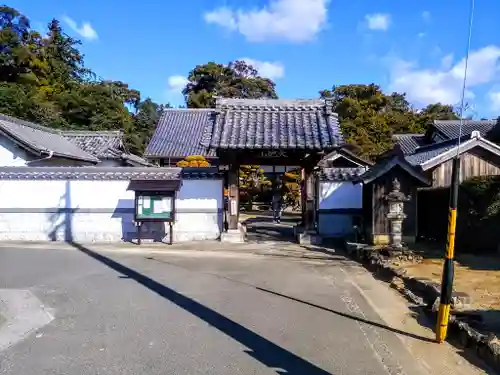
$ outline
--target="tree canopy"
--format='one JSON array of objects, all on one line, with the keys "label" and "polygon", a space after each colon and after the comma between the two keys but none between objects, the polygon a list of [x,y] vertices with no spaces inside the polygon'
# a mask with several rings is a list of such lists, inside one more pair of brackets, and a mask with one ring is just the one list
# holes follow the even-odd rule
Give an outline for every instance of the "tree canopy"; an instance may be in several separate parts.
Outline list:
[{"label": "tree canopy", "polygon": [[129,87],[126,83],[101,79],[84,65],[84,56],[79,50],[81,42],[65,34],[58,20],[54,19],[47,25],[45,37],[31,27],[28,18],[13,8],[1,6],[0,14],[0,112],[24,119],[63,129],[98,130],[123,130],[130,151],[137,153],[142,152],[164,107],[154,103],[149,99],[142,100],[139,92]]},{"label": "tree canopy", "polygon": [[205,64],[196,66],[188,75],[188,83],[183,91],[188,107],[193,108],[206,108],[215,107],[215,100],[216,96],[228,98],[247,98],[251,99],[268,98],[278,98],[275,89],[275,84],[272,80],[259,76],[256,69],[244,61],[237,60],[226,65],[213,62],[209,62]]},{"label": "tree canopy", "polygon": [[372,158],[390,148],[392,144],[392,135],[396,133],[424,133],[433,120],[457,119],[458,117],[451,106],[439,103],[431,104],[419,111],[412,107],[406,98],[406,94],[394,92],[390,94],[384,93],[379,85],[373,84],[363,85],[359,84],[334,86],[331,90],[322,90],[319,95],[323,98],[332,98],[334,110],[338,115],[341,128],[347,142],[354,146],[360,156]]}]

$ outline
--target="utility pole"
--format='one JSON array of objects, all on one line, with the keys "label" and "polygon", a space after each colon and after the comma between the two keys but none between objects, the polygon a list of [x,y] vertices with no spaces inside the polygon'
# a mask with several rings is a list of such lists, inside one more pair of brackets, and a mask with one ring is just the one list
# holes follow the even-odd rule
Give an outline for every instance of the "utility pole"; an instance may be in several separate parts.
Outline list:
[{"label": "utility pole", "polygon": [[458,194],[460,179],[460,153],[459,151],[461,142],[464,112],[464,102],[467,78],[468,63],[471,41],[473,20],[474,8],[474,0],[471,0],[471,5],[469,21],[469,31],[465,62],[463,82],[461,96],[460,114],[459,135],[456,155],[453,160],[452,175],[450,190],[450,197],[448,223],[448,228],[447,243],[443,268],[440,303],[436,328],[436,341],[440,343],[444,342],[446,338],[449,321],[452,298],[454,275],[455,238],[458,200]]}]

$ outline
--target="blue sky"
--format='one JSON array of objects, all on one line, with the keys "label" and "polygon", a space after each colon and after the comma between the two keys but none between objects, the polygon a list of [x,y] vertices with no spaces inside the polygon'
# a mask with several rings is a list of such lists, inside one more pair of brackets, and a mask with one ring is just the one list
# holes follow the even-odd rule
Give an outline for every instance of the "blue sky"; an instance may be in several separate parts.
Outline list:
[{"label": "blue sky", "polygon": [[[420,0],[377,0],[226,0],[150,1],[142,3],[113,0],[77,2],[50,0],[20,0],[7,3],[30,18],[33,27],[40,28],[54,17],[60,19],[67,33],[82,40],[87,66],[104,78],[124,81],[159,103],[183,104],[180,87],[189,71],[196,65],[211,61],[223,63],[242,58],[251,60],[262,74],[275,80],[279,96],[283,98],[316,98],[319,90],[340,84],[377,82],[387,91],[394,90],[407,93],[409,99],[416,107],[438,101],[455,105],[459,102],[468,28],[470,0]],[[492,117],[500,114],[500,33],[495,26],[500,14],[500,2],[493,0],[477,0],[469,68],[469,81],[467,97],[471,113],[479,117]]]}]

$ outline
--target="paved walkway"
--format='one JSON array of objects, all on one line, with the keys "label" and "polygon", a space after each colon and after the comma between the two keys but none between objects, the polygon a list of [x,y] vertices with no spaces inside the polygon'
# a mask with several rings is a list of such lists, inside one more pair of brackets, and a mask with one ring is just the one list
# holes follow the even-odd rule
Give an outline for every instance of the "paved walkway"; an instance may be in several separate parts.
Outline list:
[{"label": "paved walkway", "polygon": [[[295,256],[307,250],[295,245],[280,247],[270,243],[265,246],[253,244],[231,249],[199,250],[192,244],[166,251],[139,249],[131,246],[119,249],[108,246],[76,246],[71,250],[63,245],[0,247],[0,284],[10,289],[29,290],[53,311],[54,320],[12,347],[0,352],[0,361],[2,374],[147,374],[228,374],[291,374],[295,375],[336,374],[406,374],[410,375],[439,374],[473,375],[482,373],[468,364],[446,345],[438,347],[427,339],[433,334],[414,327],[410,330],[400,318],[404,311],[387,309],[402,300],[388,288],[374,280],[358,266],[340,254],[330,253],[317,257]],[[267,248],[268,255],[257,254],[254,247]],[[431,356],[441,349],[438,363]],[[283,256],[267,256],[280,251]]]}]

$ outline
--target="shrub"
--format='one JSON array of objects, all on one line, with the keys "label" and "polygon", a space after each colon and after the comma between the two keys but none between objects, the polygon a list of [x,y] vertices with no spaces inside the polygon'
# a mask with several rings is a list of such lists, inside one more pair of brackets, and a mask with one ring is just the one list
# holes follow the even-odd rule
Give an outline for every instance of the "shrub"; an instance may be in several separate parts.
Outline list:
[{"label": "shrub", "polygon": [[193,155],[191,156],[187,156],[182,160],[177,163],[177,166],[182,168],[187,167],[210,167],[210,163],[203,156],[199,155]]}]

